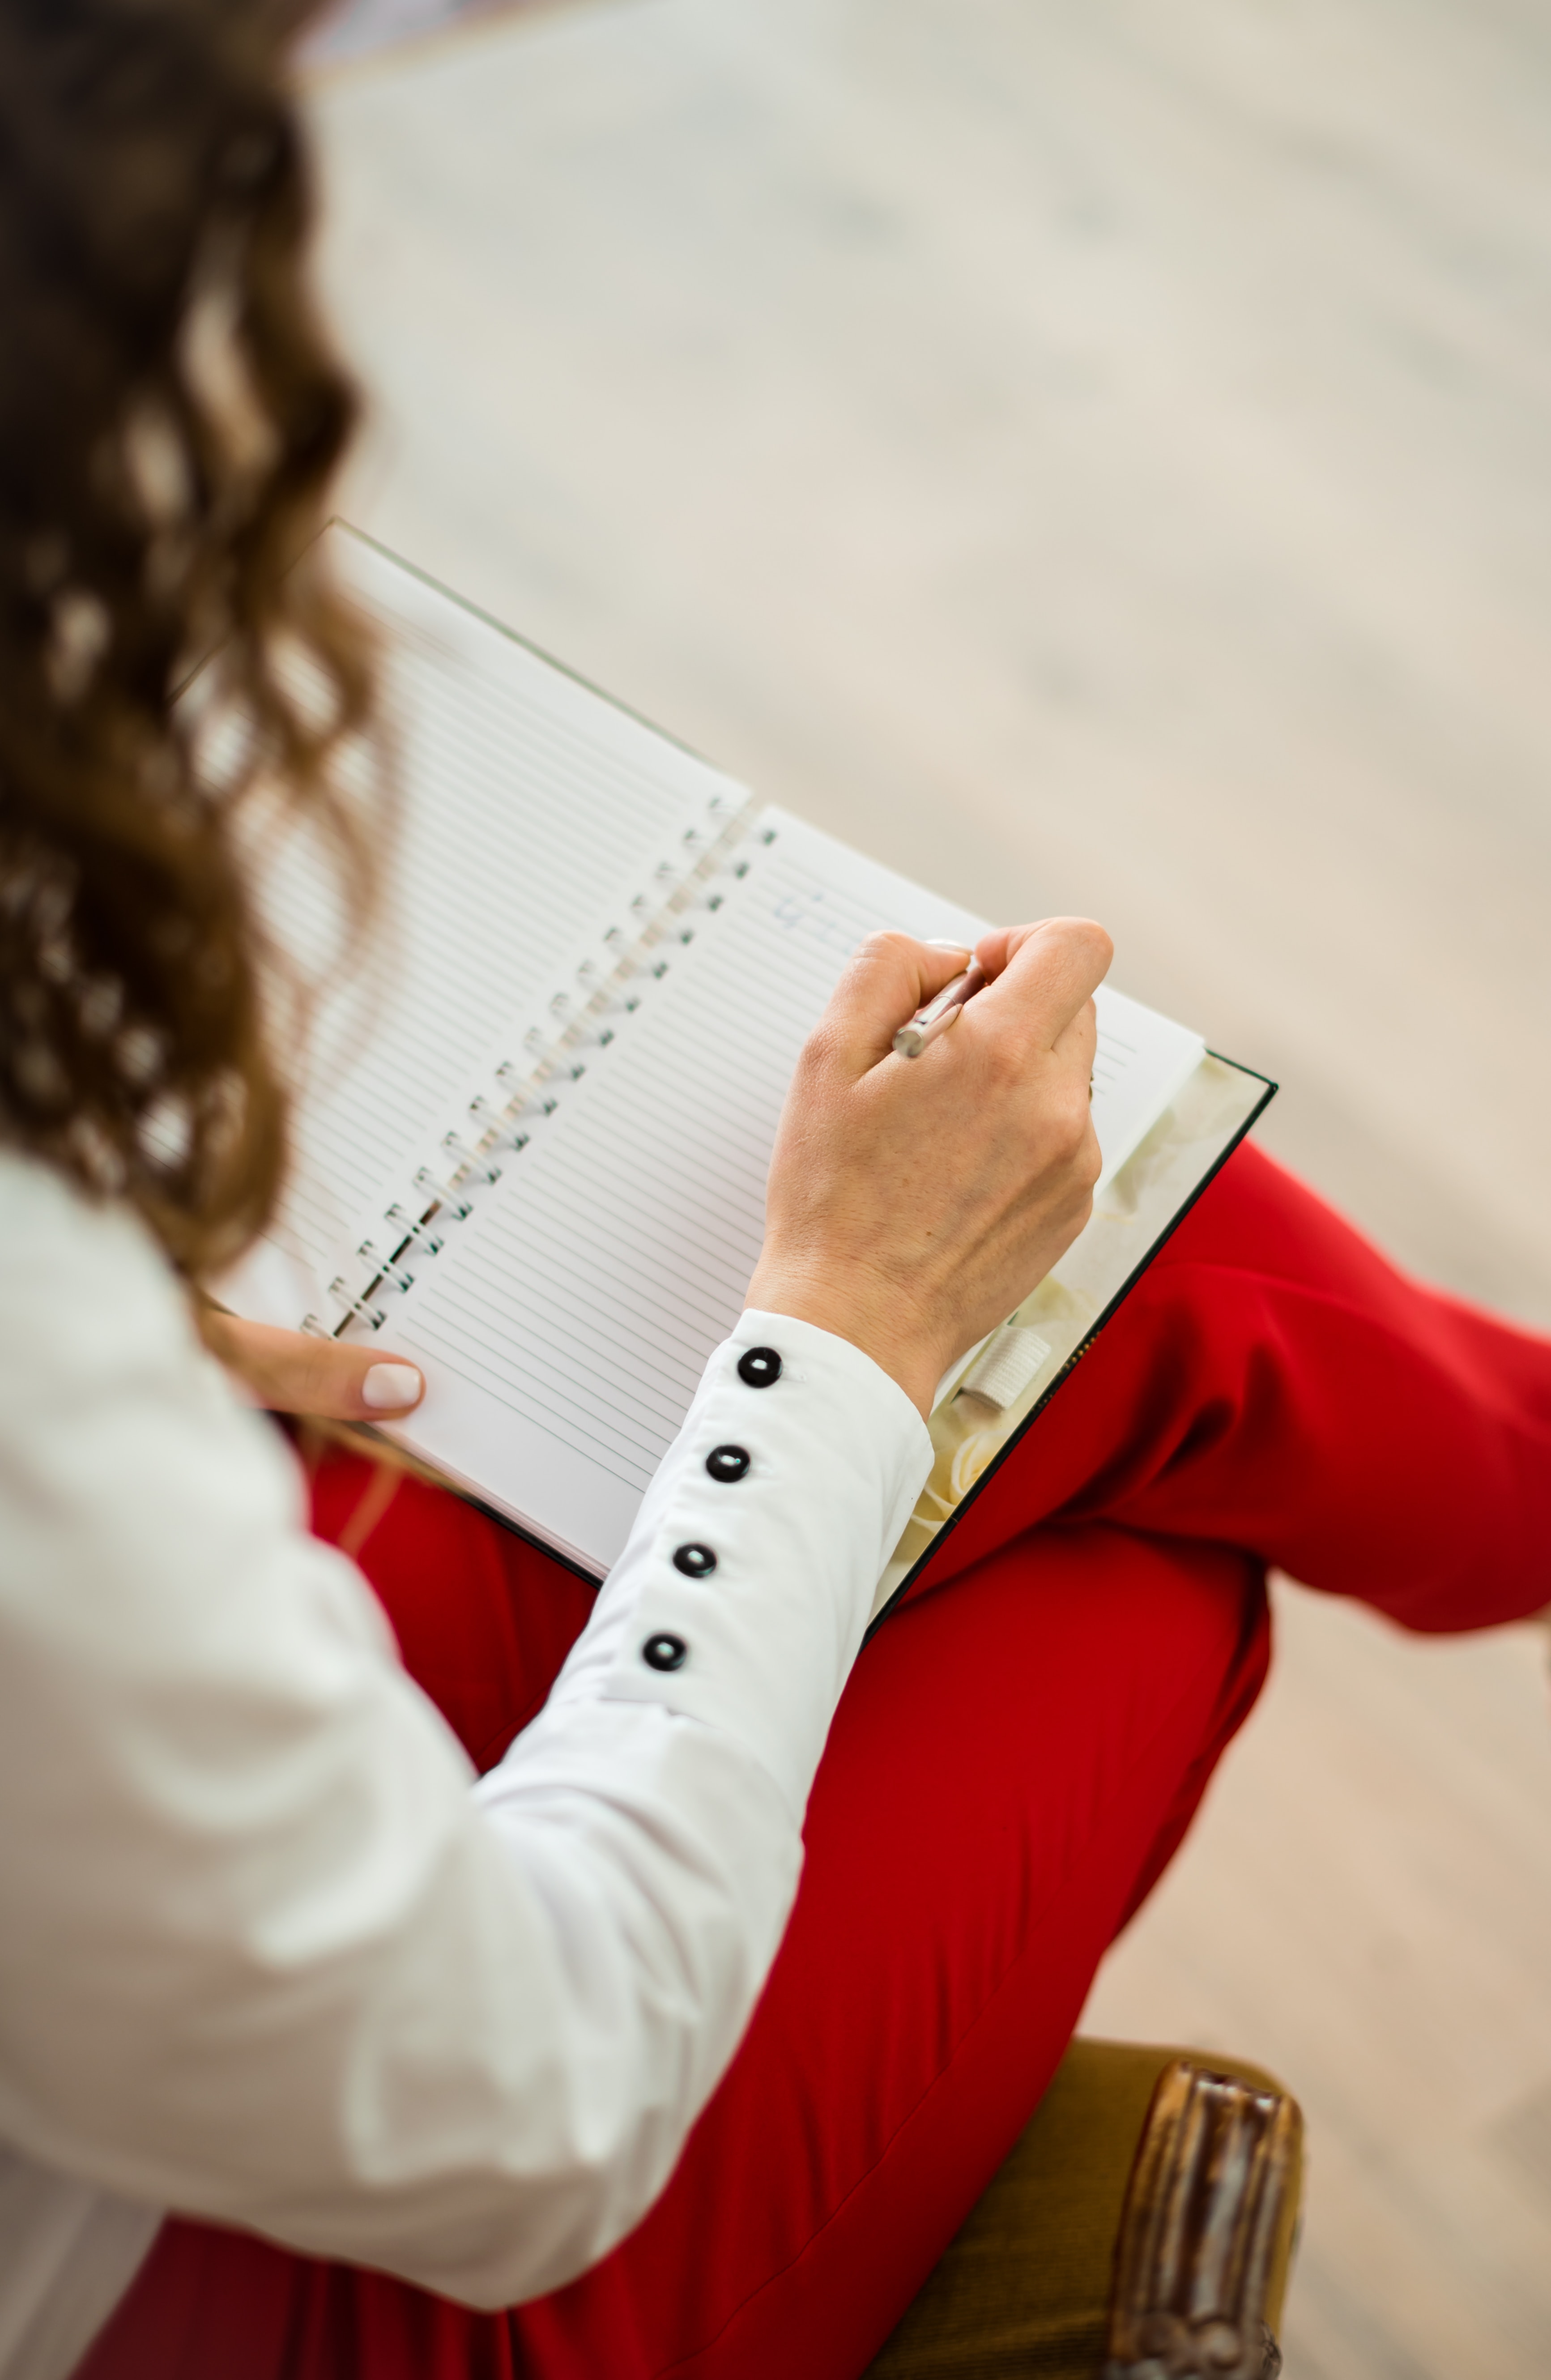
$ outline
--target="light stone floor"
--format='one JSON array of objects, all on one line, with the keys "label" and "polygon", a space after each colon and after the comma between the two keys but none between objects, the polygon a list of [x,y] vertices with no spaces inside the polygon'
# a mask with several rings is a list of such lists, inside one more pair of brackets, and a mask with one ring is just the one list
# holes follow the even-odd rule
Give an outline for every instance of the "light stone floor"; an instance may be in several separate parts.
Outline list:
[{"label": "light stone floor", "polygon": [[[1118,980],[1283,1081],[1262,1136],[1421,1270],[1535,1321],[1551,1322],[1551,15],[1533,0],[595,0],[479,24],[319,75],[314,92],[329,193],[325,280],[375,410],[343,508],[365,526],[790,806],[993,916],[1081,907],[1115,930]],[[1288,2074],[1314,2129],[1309,2224],[1287,2332],[1290,2380],[1541,2380],[1551,2364],[1551,1724],[1532,1634],[1423,1645],[1288,1586],[1278,1673],[1175,1869],[1099,1978],[1088,2028],[1231,2045]],[[357,0],[339,50],[362,47],[372,4],[418,21],[421,0]]]},{"label": "light stone floor", "polygon": [[476,18],[500,11],[504,0],[332,0],[313,20],[304,39],[304,55],[309,68],[354,63],[423,35],[439,33],[453,24],[464,29]]}]

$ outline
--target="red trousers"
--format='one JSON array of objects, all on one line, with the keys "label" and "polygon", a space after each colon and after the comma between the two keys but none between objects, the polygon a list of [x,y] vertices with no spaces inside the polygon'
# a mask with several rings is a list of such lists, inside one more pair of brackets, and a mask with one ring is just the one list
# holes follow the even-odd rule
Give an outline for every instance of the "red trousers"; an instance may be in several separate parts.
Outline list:
[{"label": "red trousers", "polygon": [[[1365,1601],[1415,1630],[1466,1630],[1524,1616],[1551,1602],[1551,1346],[1412,1283],[1252,1147],[1238,1153],[945,1548],[935,1572],[865,1648],[840,1706],[808,1811],[806,1867],[792,1925],[743,2045],[658,2204],[620,2248],[567,2289],[497,2316],[469,2313],[385,2277],[303,2259],[248,2236],[171,2221],[79,2380],[852,2380],[887,2335],[1036,2106],[1072,2033],[1100,1957],[1176,1849],[1222,1749],[1254,1702],[1268,1660],[1266,1567]],[[484,1767],[537,1709],[591,1601],[588,1588],[450,1497],[404,1481],[359,1550],[413,1671]],[[317,1526],[338,1537],[371,1520],[366,1466],[332,1459],[317,1479]]]}]

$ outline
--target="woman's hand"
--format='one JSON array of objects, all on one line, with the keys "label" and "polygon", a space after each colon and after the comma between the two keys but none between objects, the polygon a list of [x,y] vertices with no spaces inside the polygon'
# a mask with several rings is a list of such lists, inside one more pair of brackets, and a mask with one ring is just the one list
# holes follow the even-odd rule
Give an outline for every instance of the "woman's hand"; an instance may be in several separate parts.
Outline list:
[{"label": "woman's hand", "polygon": [[965,965],[965,954],[950,954],[898,933],[871,936],[855,955],[798,1062],[783,1111],[769,1174],[765,1244],[747,1295],[750,1305],[807,1320],[854,1342],[894,1377],[924,1414],[949,1366],[1027,1297],[1087,1220],[1101,1163],[1089,1102],[1096,1030],[1092,996],[1113,954],[1109,936],[1092,921],[1060,918],[988,934],[975,953],[993,981],[961,1009],[956,1024],[913,1061],[891,1053],[893,1031]]},{"label": "woman's hand", "polygon": [[200,1310],[200,1324],[204,1342],[256,1404],[301,1416],[370,1423],[402,1417],[422,1400],[425,1383],[419,1370],[402,1359],[380,1360],[370,1348],[250,1322],[208,1306]]}]

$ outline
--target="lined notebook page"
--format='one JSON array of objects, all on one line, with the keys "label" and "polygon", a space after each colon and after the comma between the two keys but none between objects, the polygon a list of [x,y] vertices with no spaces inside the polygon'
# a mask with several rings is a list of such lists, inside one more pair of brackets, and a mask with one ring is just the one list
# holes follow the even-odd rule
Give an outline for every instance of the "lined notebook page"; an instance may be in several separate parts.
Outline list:
[{"label": "lined notebook page", "polygon": [[[327,532],[337,577],[387,635],[382,702],[397,741],[405,795],[386,928],[393,959],[367,989],[383,995],[363,1035],[353,991],[321,1018],[294,1130],[294,1164],[275,1237],[291,1261],[248,1266],[246,1308],[294,1325],[302,1316],[275,1305],[323,1310],[322,1290],[364,1234],[370,1234],[436,1138],[457,1121],[454,1095],[572,953],[598,938],[721,800],[730,814],[745,797],[741,788],[572,679],[338,523]],[[271,902],[304,953],[323,941],[329,924],[306,850],[275,868]]]},{"label": "lined notebook page", "polygon": [[[879,926],[973,941],[984,923],[778,811],[765,812],[776,839],[753,844],[756,864],[620,1038],[575,1088],[405,1299],[392,1299],[384,1342],[421,1362],[431,1388],[402,1441],[599,1572],[617,1557],[646,1485],[688,1406],[707,1358],[737,1317],[762,1238],[764,1183],[778,1115],[795,1057],[854,944]],[[1112,995],[1107,1002],[1094,1111],[1101,1142],[1130,1150],[1201,1054],[1196,1038]]]}]

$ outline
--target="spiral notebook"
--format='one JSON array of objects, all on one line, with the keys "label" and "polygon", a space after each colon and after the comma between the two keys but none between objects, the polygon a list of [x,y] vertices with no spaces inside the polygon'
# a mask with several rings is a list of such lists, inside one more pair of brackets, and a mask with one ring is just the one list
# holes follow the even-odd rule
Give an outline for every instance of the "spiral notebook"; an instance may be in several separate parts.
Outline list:
[{"label": "spiral notebook", "polygon": [[[335,522],[326,533],[335,577],[383,641],[383,705],[397,748],[405,807],[395,851],[391,964],[370,980],[370,1017],[347,990],[319,1018],[297,1095],[291,1171],[274,1228],[223,1287],[226,1303],[250,1318],[373,1342],[418,1363],[430,1384],[421,1409],[388,1436],[500,1517],[594,1579],[607,1573],[711,1352],[736,1319],[761,1242],[768,1158],[791,1068],[853,948],[879,926],[973,941],[986,923],[745,789],[356,531]],[[1066,1261],[945,1384],[932,1425],[939,1462],[879,1591],[879,1609],[976,1490],[1271,1092],[1265,1079],[1209,1055],[1197,1034],[1104,987],[1093,1111],[1105,1162],[1092,1222]],[[270,906],[302,954],[328,928],[321,884],[295,849],[277,863]]]}]

